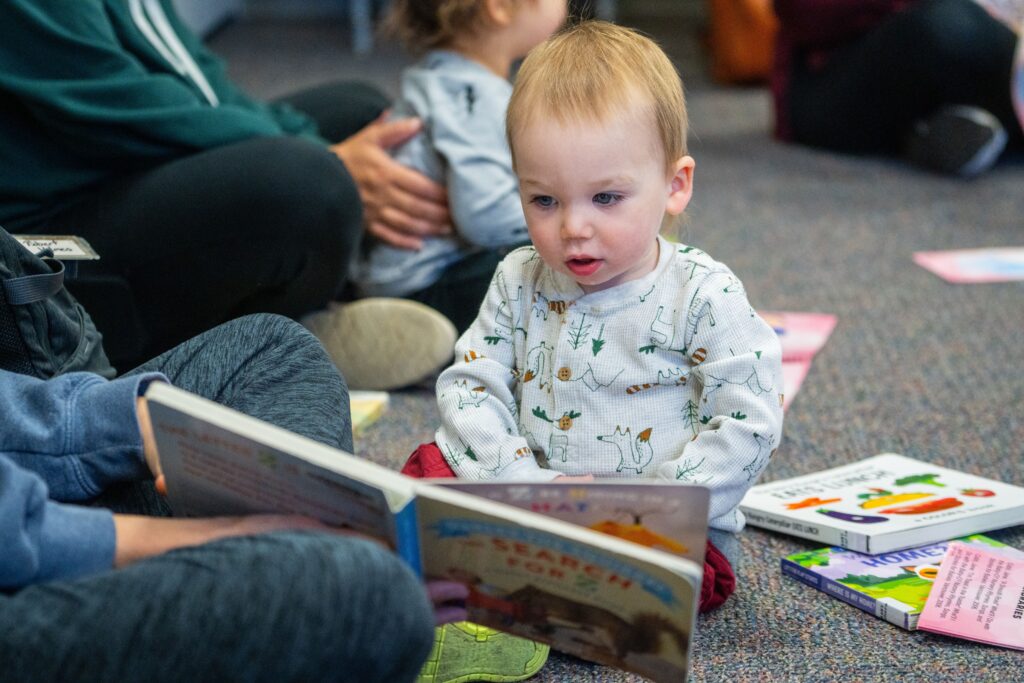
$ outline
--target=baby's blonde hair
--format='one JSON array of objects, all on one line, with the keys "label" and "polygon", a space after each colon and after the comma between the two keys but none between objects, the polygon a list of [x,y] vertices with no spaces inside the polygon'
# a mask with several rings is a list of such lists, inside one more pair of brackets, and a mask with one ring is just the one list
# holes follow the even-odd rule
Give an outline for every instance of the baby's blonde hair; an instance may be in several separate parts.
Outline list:
[{"label": "baby's blonde hair", "polygon": [[384,29],[388,34],[395,35],[408,50],[415,54],[450,44],[456,36],[474,30],[480,18],[483,4],[480,0],[394,0],[384,25]]},{"label": "baby's blonde hair", "polygon": [[573,121],[603,121],[614,112],[639,111],[650,114],[650,121],[656,125],[665,156],[666,170],[687,153],[687,114],[681,79],[668,57],[654,41],[632,30],[604,21],[586,21],[565,29],[531,51],[524,61],[517,75],[507,113],[506,131],[515,166],[515,137],[536,117],[543,115],[554,116],[561,124]]}]

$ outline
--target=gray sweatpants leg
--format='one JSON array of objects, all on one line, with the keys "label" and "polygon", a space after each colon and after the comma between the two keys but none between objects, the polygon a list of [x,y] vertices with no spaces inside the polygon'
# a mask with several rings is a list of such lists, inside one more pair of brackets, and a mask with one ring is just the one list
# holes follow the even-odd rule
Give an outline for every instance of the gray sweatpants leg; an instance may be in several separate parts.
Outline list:
[{"label": "gray sweatpants leg", "polygon": [[433,636],[432,613],[420,581],[392,553],[370,541],[324,533],[293,532],[232,539],[174,551],[122,569],[75,581],[35,585],[9,596],[0,595],[0,679],[19,682],[136,683],[226,682],[267,683],[307,682],[398,683],[414,680],[427,655]]},{"label": "gray sweatpants leg", "polygon": [[296,322],[278,315],[254,314],[228,322],[185,342],[126,374],[155,371],[164,373],[174,385],[263,420],[329,445],[352,452],[351,426],[347,387],[317,339]]},{"label": "gray sweatpants leg", "polygon": [[[342,450],[352,451],[351,420],[347,386],[318,340],[302,326],[291,319],[271,314],[253,314],[222,324],[185,342],[127,373],[161,372],[176,386],[252,416]],[[118,512],[170,516],[171,512],[164,499],[156,494],[152,481],[140,481],[112,487],[93,502]]]},{"label": "gray sweatpants leg", "polygon": [[[414,680],[433,640],[433,615],[421,583],[395,555],[372,542],[326,533],[293,532],[227,540],[168,553],[125,568],[79,580],[40,584],[0,597],[0,679],[15,681],[106,681],[158,683],[187,681],[296,682],[340,681],[393,683]],[[297,323],[277,316],[255,315],[224,324],[164,354],[132,372],[159,370],[178,386],[331,445],[352,450],[346,386],[316,340]],[[166,506],[147,481],[107,495],[101,503],[125,512],[167,514]]]}]

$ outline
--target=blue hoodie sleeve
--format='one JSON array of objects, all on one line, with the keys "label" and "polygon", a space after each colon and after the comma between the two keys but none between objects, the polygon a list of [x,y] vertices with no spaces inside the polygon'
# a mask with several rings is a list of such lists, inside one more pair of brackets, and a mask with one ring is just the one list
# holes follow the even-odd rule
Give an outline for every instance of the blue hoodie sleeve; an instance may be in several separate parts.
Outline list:
[{"label": "blue hoodie sleeve", "polygon": [[112,567],[115,540],[112,514],[107,510],[58,503],[90,499],[112,484],[150,476],[144,460],[134,401],[148,383],[163,376],[153,373],[109,381],[89,373],[73,373],[45,381],[0,370],[0,424],[0,549],[0,587],[10,588],[58,578],[71,578]]}]

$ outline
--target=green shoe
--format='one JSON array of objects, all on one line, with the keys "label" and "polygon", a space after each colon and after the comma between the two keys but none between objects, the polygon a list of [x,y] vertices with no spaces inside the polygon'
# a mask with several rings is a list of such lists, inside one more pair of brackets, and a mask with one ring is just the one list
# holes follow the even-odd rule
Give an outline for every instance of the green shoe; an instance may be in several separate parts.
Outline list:
[{"label": "green shoe", "polygon": [[538,672],[546,661],[549,653],[549,645],[513,636],[469,622],[456,622],[436,628],[433,648],[417,679],[417,683],[468,683],[473,682],[502,683],[526,680]]}]

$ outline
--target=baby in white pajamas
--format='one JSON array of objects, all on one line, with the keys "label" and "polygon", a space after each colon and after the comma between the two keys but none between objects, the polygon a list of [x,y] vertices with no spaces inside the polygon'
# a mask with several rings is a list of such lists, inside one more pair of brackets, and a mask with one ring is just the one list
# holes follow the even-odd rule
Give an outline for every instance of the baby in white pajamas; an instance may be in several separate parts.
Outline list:
[{"label": "baby in white pajamas", "polygon": [[[742,284],[728,268],[696,248],[669,242],[659,235],[664,217],[681,215],[692,196],[694,160],[686,154],[686,111],[679,76],[656,44],[623,29],[595,21],[586,53],[591,69],[575,69],[569,79],[562,72],[566,47],[559,36],[530,52],[517,77],[508,112],[507,130],[532,246],[513,250],[499,266],[476,320],[456,345],[456,363],[438,378],[437,393],[442,421],[435,440],[457,476],[543,482],[560,478],[639,477],[705,485],[711,490],[710,526],[715,543],[728,545],[745,523],[737,505],[765,467],[781,440],[783,394],[780,345],[774,331],[752,309]],[[577,31],[569,41],[588,40]]]}]

